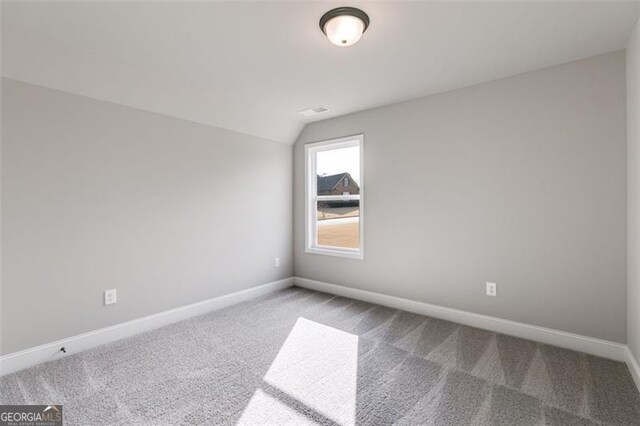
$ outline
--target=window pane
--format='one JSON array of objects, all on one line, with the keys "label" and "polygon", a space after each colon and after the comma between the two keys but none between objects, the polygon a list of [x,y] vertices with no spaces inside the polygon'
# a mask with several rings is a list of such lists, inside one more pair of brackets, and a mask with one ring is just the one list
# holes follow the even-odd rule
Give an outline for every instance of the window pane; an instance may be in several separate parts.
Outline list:
[{"label": "window pane", "polygon": [[332,140],[305,145],[305,159],[308,174],[305,178],[307,190],[306,209],[306,221],[307,225],[305,234],[306,252],[356,259],[363,259],[362,235],[361,231],[363,212],[363,200],[361,199],[364,188],[363,176],[361,168],[362,160],[363,135],[355,135]]},{"label": "window pane", "polygon": [[360,170],[360,148],[357,146],[321,151],[316,154],[317,188],[317,195],[354,195],[359,194]]},{"label": "window pane", "polygon": [[360,245],[360,230],[359,223],[360,217],[359,200],[351,200],[349,201],[321,201],[317,202],[317,245],[324,246],[359,249]]}]

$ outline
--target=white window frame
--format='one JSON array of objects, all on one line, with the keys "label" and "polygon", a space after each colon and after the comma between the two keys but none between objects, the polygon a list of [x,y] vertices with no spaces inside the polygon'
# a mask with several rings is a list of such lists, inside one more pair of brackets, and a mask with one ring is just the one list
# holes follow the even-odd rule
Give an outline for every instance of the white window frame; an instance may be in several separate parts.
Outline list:
[{"label": "white window frame", "polygon": [[[354,259],[364,259],[364,156],[363,148],[364,142],[363,133],[345,137],[307,144],[305,146],[305,253],[328,255]],[[317,196],[317,153],[324,151],[359,146],[360,162],[360,171],[359,194],[355,195],[341,195]],[[317,244],[317,223],[316,218],[318,201],[347,201],[350,200],[359,200],[359,249],[322,246]]]}]

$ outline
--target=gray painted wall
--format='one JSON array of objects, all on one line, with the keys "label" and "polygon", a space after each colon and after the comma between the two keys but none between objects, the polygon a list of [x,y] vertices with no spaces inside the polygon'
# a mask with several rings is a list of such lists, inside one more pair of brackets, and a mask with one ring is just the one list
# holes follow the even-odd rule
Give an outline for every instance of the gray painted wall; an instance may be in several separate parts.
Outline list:
[{"label": "gray painted wall", "polygon": [[628,163],[628,257],[627,261],[628,291],[628,316],[627,320],[628,334],[628,345],[635,358],[640,361],[640,20],[630,39],[627,51],[627,117]]},{"label": "gray painted wall", "polygon": [[[296,143],[294,154],[294,270],[298,276],[620,342],[626,342],[626,158],[625,55],[622,51],[454,91],[307,125]],[[364,132],[365,230],[365,261],[304,253],[304,143]],[[485,296],[485,281],[498,283],[498,298]]]},{"label": "gray painted wall", "polygon": [[[3,79],[2,176],[2,354],[7,353],[291,276],[292,207],[291,182],[292,147],[228,131],[5,79]],[[102,290],[111,288],[118,289],[118,304],[103,307]],[[274,257],[281,257],[282,267],[274,268]]]}]

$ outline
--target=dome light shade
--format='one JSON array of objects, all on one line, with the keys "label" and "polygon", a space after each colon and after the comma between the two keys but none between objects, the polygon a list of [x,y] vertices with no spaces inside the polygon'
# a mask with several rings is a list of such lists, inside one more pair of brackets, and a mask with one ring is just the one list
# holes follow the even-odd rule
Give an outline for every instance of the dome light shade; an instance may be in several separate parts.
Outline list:
[{"label": "dome light shade", "polygon": [[348,7],[340,7],[327,12],[320,18],[320,27],[323,32],[333,44],[344,47],[352,45],[359,41],[362,35],[369,25],[369,18],[367,14],[359,9]]}]

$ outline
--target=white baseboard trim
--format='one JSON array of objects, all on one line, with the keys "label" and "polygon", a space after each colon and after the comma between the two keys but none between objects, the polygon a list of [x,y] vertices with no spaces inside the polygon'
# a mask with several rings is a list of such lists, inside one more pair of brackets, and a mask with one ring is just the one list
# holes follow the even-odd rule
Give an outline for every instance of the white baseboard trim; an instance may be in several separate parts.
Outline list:
[{"label": "white baseboard trim", "polygon": [[640,365],[628,347],[626,349],[626,362],[629,369],[636,385],[640,392]]},{"label": "white baseboard trim", "polygon": [[[9,354],[0,357],[0,376],[8,374],[45,362],[61,358],[90,348],[108,343],[154,329],[192,317],[231,306],[271,292],[293,286],[293,277],[291,277],[236,292],[198,302],[96,330]],[[64,346],[67,350],[66,354],[59,351]]]},{"label": "white baseboard trim", "polygon": [[301,287],[364,301],[454,322],[535,341],[591,354],[619,361],[627,361],[627,345],[557,330],[469,312],[382,294],[322,282],[299,277],[294,277],[294,284]]}]

